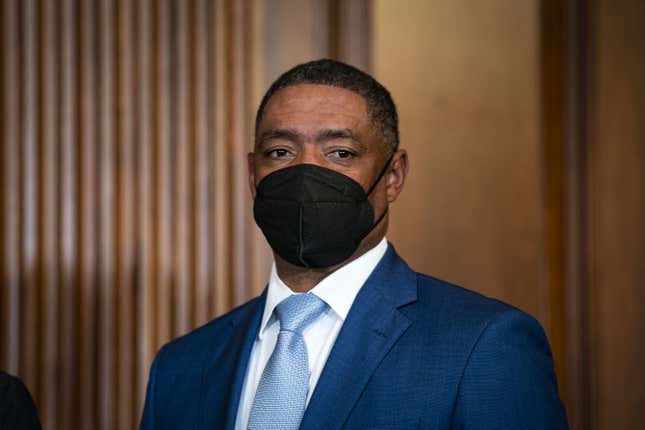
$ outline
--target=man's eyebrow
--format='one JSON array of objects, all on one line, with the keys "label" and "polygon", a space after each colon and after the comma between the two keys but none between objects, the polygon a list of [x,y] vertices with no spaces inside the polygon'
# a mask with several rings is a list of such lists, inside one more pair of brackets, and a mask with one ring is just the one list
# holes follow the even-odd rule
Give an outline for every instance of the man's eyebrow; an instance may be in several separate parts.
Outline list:
[{"label": "man's eyebrow", "polygon": [[347,139],[352,140],[359,144],[362,143],[359,135],[358,135],[349,129],[326,129],[319,132],[316,139],[317,141],[321,141],[339,139]]},{"label": "man's eyebrow", "polygon": [[273,139],[281,139],[290,141],[295,142],[301,140],[300,134],[296,130],[290,129],[270,129],[263,133],[258,137],[258,144],[261,145],[267,141]]},{"label": "man's eyebrow", "polygon": [[[280,139],[292,142],[301,142],[304,138],[301,133],[294,129],[270,129],[259,135],[257,142],[258,146],[261,146],[271,139]],[[346,128],[341,129],[323,129],[316,134],[315,141],[320,142],[337,139],[346,139],[351,140],[360,145],[364,146],[359,135]]]}]

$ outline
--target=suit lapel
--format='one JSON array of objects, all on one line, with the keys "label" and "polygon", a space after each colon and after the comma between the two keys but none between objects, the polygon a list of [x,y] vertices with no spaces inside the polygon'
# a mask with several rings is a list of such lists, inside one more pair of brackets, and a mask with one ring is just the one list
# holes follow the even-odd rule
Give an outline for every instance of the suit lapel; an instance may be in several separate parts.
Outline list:
[{"label": "suit lapel", "polygon": [[259,328],[266,299],[266,289],[259,298],[248,304],[248,308],[231,319],[229,333],[223,338],[216,338],[207,357],[201,384],[200,403],[200,425],[196,428],[222,428],[224,421],[226,430],[234,428],[240,396],[251,351]]},{"label": "suit lapel", "polygon": [[390,244],[388,250],[379,264],[359,292],[335,343],[310,401],[301,425],[301,429],[336,429],[342,426],[378,365],[411,323],[397,308],[416,300],[416,275],[398,256]]}]

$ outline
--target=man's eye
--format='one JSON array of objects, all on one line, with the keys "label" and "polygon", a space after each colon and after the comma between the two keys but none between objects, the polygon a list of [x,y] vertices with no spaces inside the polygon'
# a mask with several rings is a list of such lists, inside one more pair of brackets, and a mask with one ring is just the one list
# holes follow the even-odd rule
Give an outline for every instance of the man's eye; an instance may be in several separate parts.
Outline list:
[{"label": "man's eye", "polygon": [[289,151],[285,149],[277,148],[279,149],[274,149],[268,152],[268,155],[271,157],[275,158],[284,157],[288,155],[289,153]]},{"label": "man's eye", "polygon": [[348,158],[352,157],[354,155],[352,152],[345,150],[337,150],[332,152],[332,154],[336,157],[345,159]]}]

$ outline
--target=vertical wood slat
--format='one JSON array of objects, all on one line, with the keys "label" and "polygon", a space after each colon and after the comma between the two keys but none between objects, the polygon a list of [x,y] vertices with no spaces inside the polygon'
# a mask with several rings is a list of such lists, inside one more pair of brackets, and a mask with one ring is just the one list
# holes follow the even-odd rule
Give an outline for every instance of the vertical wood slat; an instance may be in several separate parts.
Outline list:
[{"label": "vertical wood slat", "polygon": [[232,234],[231,259],[232,269],[230,282],[234,287],[233,305],[239,305],[246,299],[249,286],[247,251],[249,243],[248,221],[244,216],[247,211],[247,180],[246,171],[240,168],[244,163],[248,141],[246,118],[245,63],[246,42],[245,11],[246,1],[229,1],[227,6],[230,25],[229,38],[227,48],[228,52],[227,59],[229,63],[227,106],[229,128],[227,140],[232,164],[230,191],[230,210],[229,214]]},{"label": "vertical wood slat", "polygon": [[59,409],[56,377],[59,361],[58,349],[59,345],[58,331],[59,315],[58,291],[59,285],[58,244],[58,208],[59,196],[58,192],[59,162],[58,155],[60,151],[57,129],[58,118],[57,109],[59,100],[58,59],[60,55],[58,36],[58,21],[52,2],[41,2],[40,26],[42,27],[41,40],[42,77],[40,84],[43,92],[41,137],[43,147],[41,152],[42,180],[40,191],[43,206],[40,216],[43,245],[41,249],[40,264],[43,269],[41,288],[45,289],[42,309],[45,316],[41,321],[42,325],[40,331],[43,335],[42,372],[41,415],[45,422],[56,422]]},{"label": "vertical wood slat", "polygon": [[176,70],[173,85],[174,91],[173,116],[176,122],[176,128],[173,134],[174,158],[176,173],[173,199],[176,219],[173,223],[174,251],[174,278],[173,305],[175,309],[175,316],[173,337],[187,333],[189,325],[190,298],[190,285],[192,281],[192,274],[190,258],[191,190],[190,171],[192,139],[189,135],[190,97],[190,75],[191,67],[188,54],[190,49],[188,34],[192,25],[189,21],[188,2],[178,2],[173,4],[174,28],[173,38],[175,45],[172,50],[172,62]]},{"label": "vertical wood slat", "polygon": [[97,134],[96,107],[97,97],[95,91],[98,85],[96,77],[97,69],[95,55],[97,43],[95,3],[91,0],[82,0],[79,13],[80,18],[80,57],[80,119],[79,188],[80,204],[79,243],[80,312],[78,324],[80,328],[80,355],[79,359],[80,375],[80,422],[82,428],[96,428],[97,371],[95,348],[93,344],[97,334],[96,312],[97,290],[97,245],[98,241],[96,215],[98,189],[96,182]]},{"label": "vertical wood slat", "polygon": [[[565,102],[563,93],[564,83],[564,6],[562,2],[554,1],[546,1],[541,4],[542,23],[542,45],[544,49],[541,62],[542,108],[542,136],[544,197],[545,265],[546,281],[548,293],[549,337],[553,353],[557,375],[565,375],[565,346],[564,331],[565,305],[564,301],[565,281],[565,251],[564,173],[565,169],[564,150],[565,129],[564,116]],[[559,390],[564,400],[568,398],[567,378],[559,377]]]},{"label": "vertical wood slat", "polygon": [[116,429],[136,428],[132,417],[134,413],[134,397],[133,378],[135,361],[134,304],[135,293],[134,274],[136,269],[135,210],[136,203],[135,196],[136,185],[135,176],[136,167],[135,162],[134,116],[135,108],[133,62],[134,55],[133,42],[133,18],[134,12],[132,2],[121,0],[118,4],[117,28],[118,32],[117,47],[118,56],[117,91],[117,145],[118,155],[117,176],[118,180],[117,199],[118,204],[117,225],[117,255],[116,253],[118,309],[115,313],[118,340],[117,345],[117,364],[115,370],[118,376],[115,393],[117,400],[116,408],[117,414]]},{"label": "vertical wood slat", "polygon": [[21,312],[21,324],[24,329],[20,339],[24,356],[21,360],[25,382],[37,391],[41,388],[38,344],[41,315],[39,311],[39,295],[38,284],[40,280],[40,270],[38,259],[39,235],[38,216],[39,212],[38,189],[41,180],[38,151],[39,145],[40,113],[38,95],[38,54],[39,30],[37,20],[37,5],[34,0],[22,2],[21,36],[23,52],[21,66],[24,82],[22,86],[21,133],[21,177],[22,181],[21,198],[21,253],[20,269],[23,274]]},{"label": "vertical wood slat", "polygon": [[171,103],[171,82],[170,73],[172,65],[170,55],[170,2],[166,0],[157,3],[155,56],[157,60],[156,69],[156,118],[154,127],[156,154],[155,164],[156,178],[155,190],[157,223],[155,230],[156,267],[156,330],[157,336],[155,345],[160,345],[168,341],[171,337],[172,324],[171,301],[171,291],[174,263],[172,259],[172,239],[171,234],[173,219],[171,199],[173,173],[171,164],[172,158],[171,153],[172,117],[170,109]]},{"label": "vertical wood slat", "polygon": [[332,48],[332,56],[342,61],[347,61],[364,70],[370,70],[371,66],[370,51],[369,47],[371,36],[371,1],[367,0],[356,0],[350,1],[332,0],[332,4],[333,16],[331,17],[332,25],[332,34],[336,34]]},{"label": "vertical wood slat", "polygon": [[568,0],[565,4],[565,23],[566,35],[565,48],[565,108],[566,128],[565,149],[566,173],[564,178],[565,196],[564,200],[566,241],[565,280],[566,293],[565,302],[566,308],[565,359],[568,394],[567,409],[570,427],[574,430],[590,428],[591,401],[589,340],[588,342],[589,324],[588,314],[589,308],[587,287],[589,283],[589,248],[587,203],[587,191],[586,186],[588,175],[586,162],[587,156],[586,152],[587,138],[586,132],[587,74],[585,67],[587,56],[587,2],[583,0]]},{"label": "vertical wood slat", "polygon": [[17,2],[7,0],[2,3],[3,55],[3,81],[2,85],[3,103],[3,156],[2,174],[4,210],[2,232],[3,241],[3,269],[2,288],[7,302],[1,314],[6,315],[4,339],[6,339],[4,349],[6,356],[4,363],[7,371],[15,374],[19,372],[21,327],[20,284],[19,255],[16,251],[19,247],[19,220],[20,216],[19,165],[20,132],[19,120],[21,116],[17,109],[19,105],[20,91],[18,44],[18,24],[19,10]]},{"label": "vertical wood slat", "polygon": [[38,329],[40,317],[37,306],[37,274],[37,215],[38,211],[37,188],[38,183],[37,160],[37,126],[39,122],[39,110],[37,104],[37,53],[38,45],[36,15],[36,5],[34,0],[22,1],[21,31],[22,53],[21,74],[24,78],[21,97],[21,170],[20,175],[22,180],[21,195],[21,242],[20,269],[23,274],[21,313],[21,325],[25,328],[20,338],[22,345],[23,360],[21,360],[25,383],[34,388],[39,397],[38,355],[37,350]]},{"label": "vertical wood slat", "polygon": [[213,250],[212,233],[212,193],[210,192],[212,183],[210,131],[209,124],[209,109],[212,99],[210,90],[212,83],[211,55],[212,45],[209,35],[212,27],[209,12],[209,5],[207,0],[199,0],[193,7],[191,12],[193,45],[191,62],[193,66],[193,73],[190,79],[195,83],[193,87],[195,128],[194,147],[194,160],[195,172],[193,177],[195,193],[194,204],[194,228],[192,233],[195,243],[194,273],[193,324],[198,325],[204,324],[209,318],[209,290],[215,286],[211,281],[212,277]]},{"label": "vertical wood slat", "polygon": [[153,36],[151,30],[151,8],[150,0],[141,0],[136,11],[136,26],[139,32],[136,42],[137,74],[136,108],[138,121],[137,138],[139,142],[137,154],[137,170],[139,174],[137,182],[137,200],[140,204],[137,228],[139,232],[136,262],[138,292],[136,308],[138,317],[136,321],[137,328],[136,335],[138,343],[136,371],[137,375],[136,404],[134,421],[138,419],[140,408],[144,401],[149,366],[152,359],[153,350],[156,340],[154,336],[155,315],[154,311],[153,290],[156,285],[154,258],[155,252],[153,237],[154,219],[156,215],[154,209],[154,174],[152,141],[153,131],[152,86]]},{"label": "vertical wood slat", "polygon": [[[249,90],[247,97],[246,119],[247,127],[247,135],[244,152],[251,151],[254,144],[254,124],[255,114],[265,90],[266,80],[264,73],[268,63],[263,53],[267,52],[268,46],[265,36],[267,30],[266,17],[267,9],[272,6],[261,0],[248,0],[246,16],[246,24],[248,28],[247,73],[246,79]],[[251,273],[247,295],[255,296],[260,294],[266,285],[266,274],[269,273],[273,257],[271,249],[268,245],[261,231],[251,219],[248,225],[250,235],[248,252],[251,257]],[[247,169],[245,163],[241,163],[242,174],[246,177]],[[247,197],[250,193],[247,185],[244,191]]]},{"label": "vertical wood slat", "polygon": [[229,218],[229,208],[228,203],[230,191],[230,181],[229,164],[224,156],[228,151],[227,109],[222,107],[227,106],[228,71],[226,65],[227,42],[226,38],[230,21],[228,17],[226,0],[216,0],[213,10],[213,19],[215,31],[214,37],[215,53],[213,58],[214,86],[213,90],[216,109],[214,115],[214,147],[212,163],[214,167],[214,211],[215,225],[213,242],[219,244],[215,250],[215,292],[212,296],[211,311],[217,315],[221,314],[232,305],[232,299],[231,288],[222,288],[218,286],[230,284],[231,277],[230,273],[231,249],[220,244],[229,244],[232,237],[228,222]]},{"label": "vertical wood slat", "polygon": [[77,187],[78,182],[77,133],[77,64],[77,25],[75,4],[73,0],[64,0],[60,8],[62,63],[61,69],[60,132],[61,139],[60,170],[61,177],[60,184],[60,279],[61,297],[60,302],[61,330],[60,334],[61,350],[60,358],[61,368],[59,380],[60,392],[60,405],[69,405],[60,409],[59,429],[75,429],[76,412],[69,406],[78,404],[79,383],[78,340],[76,335],[78,316],[78,273],[76,269],[78,254],[77,242],[78,208],[79,210]]},{"label": "vertical wood slat", "polygon": [[99,90],[97,105],[98,122],[97,126],[98,158],[97,164],[98,184],[98,264],[99,282],[98,305],[98,332],[99,350],[97,359],[98,367],[98,380],[97,384],[98,400],[97,410],[98,428],[107,430],[113,428],[114,412],[113,368],[114,364],[114,292],[115,210],[114,187],[115,181],[114,102],[114,7],[113,0],[101,0],[97,8],[99,33],[98,50],[98,62]]}]

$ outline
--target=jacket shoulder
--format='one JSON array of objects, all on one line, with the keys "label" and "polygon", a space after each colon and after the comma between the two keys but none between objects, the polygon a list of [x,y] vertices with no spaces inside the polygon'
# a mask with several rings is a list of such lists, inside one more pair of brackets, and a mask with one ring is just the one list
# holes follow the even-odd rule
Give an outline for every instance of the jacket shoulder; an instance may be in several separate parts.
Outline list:
[{"label": "jacket shoulder", "polygon": [[249,318],[250,314],[255,310],[261,297],[257,297],[212,320],[201,326],[196,328],[185,334],[174,339],[163,345],[157,355],[157,359],[165,361],[177,362],[178,361],[184,362],[197,360],[201,363],[202,358],[208,353],[213,341],[215,341],[227,331],[233,329],[237,322]]},{"label": "jacket shoulder", "polygon": [[491,298],[479,293],[421,273],[417,273],[418,298],[420,306],[426,312],[432,312],[442,324],[457,330],[473,330],[478,334],[495,321],[504,320],[508,318],[522,320],[533,326],[541,327],[540,323],[533,317],[527,313],[511,305],[499,300]]},{"label": "jacket shoulder", "polygon": [[415,272],[416,274],[420,298],[439,300],[456,305],[475,307],[493,313],[504,312],[512,309],[519,310],[509,304],[474,291],[422,273]]}]

